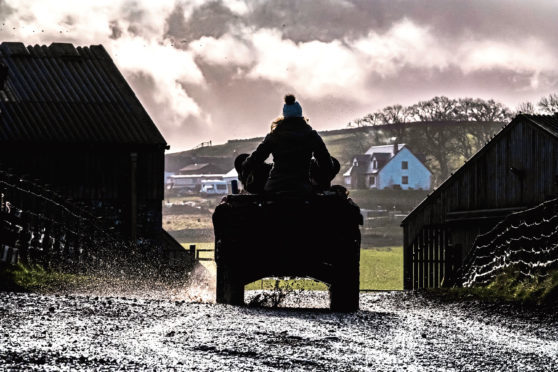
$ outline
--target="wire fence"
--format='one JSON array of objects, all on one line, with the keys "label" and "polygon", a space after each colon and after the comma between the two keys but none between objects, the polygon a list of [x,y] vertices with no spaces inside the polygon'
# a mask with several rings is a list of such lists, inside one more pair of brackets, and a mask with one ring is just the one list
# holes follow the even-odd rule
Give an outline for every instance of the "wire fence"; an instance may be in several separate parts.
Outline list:
[{"label": "wire fence", "polygon": [[461,270],[461,281],[464,287],[486,284],[492,281],[494,277],[507,268],[512,267],[516,268],[522,277],[545,277],[552,270],[558,268],[558,199],[554,199],[524,211],[513,213],[500,222],[490,232],[478,236],[468,257]]},{"label": "wire fence", "polygon": [[46,268],[54,268],[72,272],[81,271],[103,270],[124,266],[125,261],[133,261],[135,255],[142,255],[145,262],[155,257],[144,257],[149,254],[154,255],[141,241],[136,244],[132,244],[123,240],[108,230],[84,207],[65,199],[54,191],[37,183],[4,171],[0,171],[0,261],[12,264],[19,262],[26,264],[39,264]]}]

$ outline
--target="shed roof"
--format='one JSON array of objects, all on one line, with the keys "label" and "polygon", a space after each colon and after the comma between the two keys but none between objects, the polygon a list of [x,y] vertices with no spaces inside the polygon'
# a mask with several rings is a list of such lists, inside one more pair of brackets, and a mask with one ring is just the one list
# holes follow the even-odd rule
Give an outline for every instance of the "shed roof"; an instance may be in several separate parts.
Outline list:
[{"label": "shed roof", "polygon": [[498,140],[502,134],[518,123],[523,122],[531,125],[544,131],[548,134],[558,139],[558,112],[553,115],[537,115],[519,114],[507,125],[499,132],[482,148],[475,154],[461,167],[451,176],[446,179],[442,184],[429,195],[403,219],[401,225],[404,225],[409,218],[419,212],[426,205],[435,198],[456,179],[457,175],[464,171],[476,159],[480,158],[484,153],[489,148]]},{"label": "shed roof", "polygon": [[0,143],[17,143],[114,144],[133,144],[166,146],[165,140],[102,45],[94,45],[87,47],[75,47],[71,44],[61,43],[53,43],[49,46],[44,45],[26,46],[22,43],[4,42],[0,46],[0,64],[7,66],[7,78],[3,87],[0,80]]}]

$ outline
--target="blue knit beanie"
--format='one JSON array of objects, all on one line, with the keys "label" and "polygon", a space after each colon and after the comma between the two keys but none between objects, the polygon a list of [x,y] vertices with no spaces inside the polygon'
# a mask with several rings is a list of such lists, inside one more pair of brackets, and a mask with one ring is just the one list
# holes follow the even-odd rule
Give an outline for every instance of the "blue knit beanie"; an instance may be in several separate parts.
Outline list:
[{"label": "blue knit beanie", "polygon": [[293,117],[302,117],[302,109],[300,105],[296,100],[296,98],[292,95],[288,95],[286,96],[285,97],[285,103],[283,107],[283,116],[284,118]]}]

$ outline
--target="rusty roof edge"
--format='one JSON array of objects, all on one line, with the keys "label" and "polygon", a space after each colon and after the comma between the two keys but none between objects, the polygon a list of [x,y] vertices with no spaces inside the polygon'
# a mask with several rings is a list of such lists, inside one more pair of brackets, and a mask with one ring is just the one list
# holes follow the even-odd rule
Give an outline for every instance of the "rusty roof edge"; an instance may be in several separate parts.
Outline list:
[{"label": "rusty roof edge", "polygon": [[[518,114],[503,128],[484,146],[472,156],[458,169],[452,174],[441,184],[431,193],[412,210],[401,222],[400,226],[403,227],[412,216],[424,208],[428,200],[433,198],[439,194],[444,189],[448,187],[452,179],[462,172],[466,165],[473,161],[477,158],[481,156],[491,145],[497,139],[505,132],[515,125],[515,123],[520,122],[520,119],[528,119],[526,114]],[[537,127],[541,128],[541,125],[537,125]],[[527,122],[531,122],[529,119]]]}]

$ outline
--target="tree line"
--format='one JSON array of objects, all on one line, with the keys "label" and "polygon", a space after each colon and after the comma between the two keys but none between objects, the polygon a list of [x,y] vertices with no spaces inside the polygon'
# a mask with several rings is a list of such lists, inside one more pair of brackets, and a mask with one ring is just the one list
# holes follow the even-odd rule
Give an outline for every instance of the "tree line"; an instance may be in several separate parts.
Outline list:
[{"label": "tree line", "polygon": [[517,112],[521,112],[527,114],[553,114],[558,112],[558,94],[551,94],[541,98],[538,102],[534,104],[533,102],[527,101],[520,103],[517,108]]},{"label": "tree line", "polygon": [[347,151],[363,153],[372,145],[391,143],[406,143],[414,153],[423,155],[434,176],[434,185],[440,184],[479,150],[518,113],[539,114],[552,114],[558,111],[558,94],[552,94],[542,98],[535,104],[528,102],[521,103],[514,111],[503,104],[492,99],[486,100],[478,98],[463,98],[453,99],[443,96],[437,97],[408,106],[398,105],[391,105],[357,119],[350,123],[348,127],[369,127],[370,130],[363,132],[355,132],[351,148],[347,150],[346,158],[350,158],[356,154]]}]

